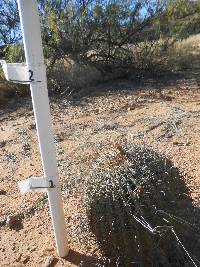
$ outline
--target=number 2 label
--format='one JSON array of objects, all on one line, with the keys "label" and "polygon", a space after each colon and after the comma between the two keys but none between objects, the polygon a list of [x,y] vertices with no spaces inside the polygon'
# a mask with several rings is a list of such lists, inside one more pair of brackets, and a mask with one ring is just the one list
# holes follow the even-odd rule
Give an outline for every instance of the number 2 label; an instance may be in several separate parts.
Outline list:
[{"label": "number 2 label", "polygon": [[34,81],[33,76],[33,71],[31,70],[29,70],[30,76],[29,74],[29,79],[30,81]]}]

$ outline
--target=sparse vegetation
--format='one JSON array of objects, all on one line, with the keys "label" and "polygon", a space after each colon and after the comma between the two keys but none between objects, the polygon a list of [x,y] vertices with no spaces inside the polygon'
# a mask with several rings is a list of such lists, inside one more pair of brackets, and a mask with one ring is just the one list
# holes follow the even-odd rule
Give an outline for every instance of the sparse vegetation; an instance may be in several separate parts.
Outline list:
[{"label": "sparse vegetation", "polygon": [[28,86],[18,86],[17,84],[13,84],[8,82],[3,78],[1,79],[0,77],[0,105],[6,104],[9,99],[14,98],[22,97],[23,96],[27,95],[28,90],[27,87]]},{"label": "sparse vegetation", "polygon": [[[198,84],[191,90],[185,89],[185,82],[181,82],[177,88],[169,83],[168,87],[162,88],[162,95],[156,92],[157,83],[151,84],[151,89],[149,93],[149,82],[146,86],[137,85],[130,81],[118,81],[114,83],[107,83],[92,92],[96,95],[70,101],[64,96],[51,102],[51,106],[55,136],[54,141],[57,148],[57,163],[61,185],[65,216],[70,244],[70,255],[64,259],[58,258],[52,236],[52,230],[48,207],[41,194],[27,194],[24,198],[16,187],[17,182],[30,175],[41,175],[42,170],[34,121],[30,98],[20,99],[18,106],[9,104],[0,110],[0,128],[2,143],[0,156],[1,188],[0,192],[1,204],[0,227],[1,244],[0,255],[2,266],[12,266],[23,264],[24,258],[29,257],[27,264],[31,267],[40,266],[45,262],[46,256],[53,255],[57,260],[56,266],[62,265],[68,267],[82,266],[87,267],[97,266],[112,267],[111,262],[105,259],[105,253],[109,259],[110,252],[101,238],[97,240],[89,228],[92,224],[87,220],[88,208],[85,201],[85,180],[89,173],[98,177],[97,184],[106,183],[106,176],[102,176],[105,172],[111,179],[118,170],[122,173],[135,163],[128,160],[123,150],[130,151],[131,147],[126,147],[125,143],[144,144],[152,145],[150,150],[157,155],[156,151],[160,151],[159,158],[165,159],[164,153],[175,162],[183,175],[174,167],[172,173],[182,176],[171,182],[172,186],[181,183],[177,188],[169,186],[171,192],[178,192],[172,196],[177,202],[171,204],[165,197],[163,192],[159,193],[159,189],[167,192],[166,196],[172,197],[166,190],[167,184],[156,185],[152,183],[155,193],[150,200],[151,204],[158,197],[166,207],[170,214],[158,213],[151,217],[144,215],[151,213],[153,209],[145,210],[143,216],[152,228],[158,225],[172,225],[178,237],[198,266],[200,245],[196,238],[199,234],[198,226],[199,220],[199,154],[198,147],[200,147],[199,133],[200,129],[199,96]],[[168,245],[172,243],[175,247],[174,251],[182,254],[183,250],[172,232],[167,232],[160,240],[159,245],[166,251]],[[5,225],[9,215],[14,216],[19,215],[22,220],[23,228],[19,230],[11,229]],[[142,236],[148,237],[147,242],[152,241],[150,237],[160,237],[160,235],[153,235],[145,228],[133,220],[133,226],[137,228],[137,237],[142,231]],[[140,188],[134,192],[133,202],[139,204],[144,204],[148,197],[147,189],[140,196]],[[105,208],[105,217],[113,216],[118,222],[118,209],[113,209],[111,214]],[[122,220],[125,224],[128,217],[120,206],[119,211],[124,212],[125,216]],[[186,254],[183,255],[189,266],[193,266]],[[112,261],[115,265],[115,250],[113,250]],[[132,239],[132,232],[123,225]],[[152,217],[160,221],[152,222]],[[175,259],[176,255],[170,255],[171,259]],[[133,215],[140,216],[140,211]],[[94,209],[93,218],[97,216]],[[133,180],[139,183],[133,175]],[[103,192],[100,185],[99,192]],[[121,237],[120,232],[115,235]],[[189,80],[186,84],[189,88]],[[155,169],[158,163],[154,163]],[[173,207],[177,207],[173,213]],[[166,99],[169,95],[171,100]],[[176,206],[180,204],[181,209]],[[160,259],[160,254],[156,257]],[[22,153],[26,151],[31,153]]]},{"label": "sparse vegetation", "polygon": [[[200,266],[200,230],[198,225],[200,217],[199,208],[199,151],[199,123],[200,117],[199,102],[200,36],[200,1],[184,0],[135,0],[88,0],[72,1],[38,0],[41,21],[44,52],[48,78],[48,88],[53,100],[51,107],[53,116],[54,140],[57,151],[57,162],[70,244],[70,253],[67,259],[56,258],[55,265],[70,266],[106,266],[178,267]],[[40,266],[49,252],[54,250],[54,245],[51,241],[51,223],[48,214],[47,196],[29,195],[24,199],[16,189],[16,182],[30,175],[40,175],[39,151],[37,147],[36,130],[30,99],[24,99],[6,104],[9,99],[26,95],[29,87],[6,82],[0,69],[0,119],[1,125],[0,158],[1,188],[0,192],[1,202],[0,226],[2,245],[0,256],[8,266],[20,265]],[[20,62],[25,61],[16,0],[0,2],[0,59],[5,59],[10,62]],[[194,75],[186,81],[186,74]],[[170,156],[166,156],[163,152],[170,151]],[[103,86],[99,84],[111,80]],[[182,71],[183,77],[177,78]],[[15,244],[20,244],[17,250]],[[78,93],[72,98],[74,92]]]},{"label": "sparse vegetation", "polygon": [[[76,1],[72,2],[64,1],[52,1],[46,0],[38,2],[41,18],[44,52],[48,68],[49,88],[52,92],[60,93],[68,95],[72,91],[112,79],[125,78],[140,79],[146,75],[154,77],[158,77],[168,71],[175,71],[188,68],[192,65],[199,66],[197,58],[198,45],[194,47],[191,41],[191,47],[183,45],[184,42],[177,41],[198,32],[199,8],[199,1],[172,0],[152,1]],[[0,15],[2,16],[0,36],[0,49],[1,57],[11,62],[17,62],[25,60],[21,42],[21,36],[16,0],[0,4]],[[194,59],[196,63],[191,63]]]}]

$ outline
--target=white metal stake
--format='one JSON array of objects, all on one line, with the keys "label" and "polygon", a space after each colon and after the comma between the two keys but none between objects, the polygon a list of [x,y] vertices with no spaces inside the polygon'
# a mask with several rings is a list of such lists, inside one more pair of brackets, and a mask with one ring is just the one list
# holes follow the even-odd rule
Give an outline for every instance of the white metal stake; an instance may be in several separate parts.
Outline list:
[{"label": "white metal stake", "polygon": [[46,185],[46,189],[48,196],[49,204],[56,242],[57,252],[59,256],[64,257],[68,254],[68,247],[66,233],[66,228],[62,203],[60,186],[59,185],[57,169],[55,148],[53,140],[53,136],[51,128],[51,123],[49,101],[48,96],[46,74],[46,69],[44,64],[42,44],[39,18],[36,0],[17,0],[19,11],[24,44],[27,68],[29,74],[29,78],[33,107],[39,143],[45,179],[32,179],[29,183],[29,189],[37,188],[30,185],[39,181],[40,184]]}]

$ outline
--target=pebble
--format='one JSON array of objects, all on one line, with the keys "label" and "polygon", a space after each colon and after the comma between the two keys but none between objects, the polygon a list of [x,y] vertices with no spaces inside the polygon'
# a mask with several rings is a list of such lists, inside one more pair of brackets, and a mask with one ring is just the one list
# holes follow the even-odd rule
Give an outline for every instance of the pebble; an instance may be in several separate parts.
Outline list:
[{"label": "pebble", "polygon": [[30,256],[26,256],[21,260],[24,265],[27,263],[28,263],[29,259],[30,261]]},{"label": "pebble", "polygon": [[19,223],[20,222],[19,218],[20,219],[18,215],[8,215],[6,219],[6,226],[7,226],[11,229],[15,229]]},{"label": "pebble", "polygon": [[36,249],[36,247],[32,247],[30,250],[30,252],[34,252]]},{"label": "pebble", "polygon": [[51,256],[47,256],[45,262],[44,267],[52,267],[54,264],[56,259],[52,254]]},{"label": "pebble", "polygon": [[2,148],[6,145],[6,141],[1,141],[0,144],[0,148]]},{"label": "pebble", "polygon": [[4,216],[2,217],[0,217],[0,227],[7,225],[6,224],[6,217]]},{"label": "pebble", "polygon": [[31,148],[29,143],[25,143],[25,145],[24,143],[22,149],[25,151],[30,151]]},{"label": "pebble", "polygon": [[16,262],[19,262],[21,260],[22,254],[21,252],[16,259]]},{"label": "pebble", "polygon": [[30,130],[35,129],[36,129],[36,124],[35,123],[31,123],[29,127],[29,129],[32,129]]},{"label": "pebble", "polygon": [[4,190],[0,190],[0,195],[6,195],[6,191]]}]

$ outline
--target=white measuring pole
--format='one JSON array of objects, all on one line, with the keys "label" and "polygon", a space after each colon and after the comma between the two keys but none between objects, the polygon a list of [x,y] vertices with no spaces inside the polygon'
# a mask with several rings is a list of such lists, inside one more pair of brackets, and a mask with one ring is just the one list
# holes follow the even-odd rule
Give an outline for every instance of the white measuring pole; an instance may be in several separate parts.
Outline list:
[{"label": "white measuring pole", "polygon": [[53,140],[53,136],[51,126],[50,110],[48,96],[46,74],[46,69],[44,63],[42,44],[39,18],[37,4],[37,0],[17,0],[18,4],[25,51],[27,70],[29,73],[29,77],[32,100],[37,131],[43,167],[44,176],[49,186],[47,189],[48,198],[55,237],[56,242],[57,252],[60,257],[65,257],[68,253],[68,247],[66,233],[66,228],[61,196],[61,190],[59,185],[57,169],[55,148]]}]

